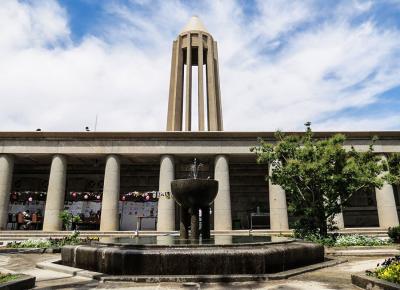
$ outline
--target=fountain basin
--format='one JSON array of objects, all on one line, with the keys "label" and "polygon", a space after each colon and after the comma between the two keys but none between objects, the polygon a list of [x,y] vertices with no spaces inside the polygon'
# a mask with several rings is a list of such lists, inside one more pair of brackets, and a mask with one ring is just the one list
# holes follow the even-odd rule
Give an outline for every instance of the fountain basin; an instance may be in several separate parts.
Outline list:
[{"label": "fountain basin", "polygon": [[115,242],[105,242],[94,243],[90,246],[66,246],[61,249],[62,264],[70,266],[111,275],[155,275],[159,276],[168,275],[222,275],[245,274],[261,274],[274,273],[324,261],[324,247],[317,244],[301,242],[290,240],[274,242],[269,241],[265,242],[241,242],[233,243],[229,235],[222,244],[192,244],[189,240],[180,246],[179,241],[168,244],[139,244]]},{"label": "fountain basin", "polygon": [[218,181],[209,179],[178,179],[171,182],[171,189],[173,196],[178,204],[185,207],[192,208],[197,208],[208,207],[214,200],[217,194],[218,190]]}]

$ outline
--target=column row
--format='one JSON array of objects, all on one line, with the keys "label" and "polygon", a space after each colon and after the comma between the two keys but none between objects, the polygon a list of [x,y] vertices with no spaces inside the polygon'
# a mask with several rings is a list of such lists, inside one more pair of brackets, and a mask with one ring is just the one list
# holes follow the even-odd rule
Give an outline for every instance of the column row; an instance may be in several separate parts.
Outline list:
[{"label": "column row", "polygon": [[[65,190],[66,186],[67,166],[67,160],[65,155],[54,155],[52,159],[50,173],[43,225],[43,231],[58,231],[62,229],[62,223],[59,217],[60,213],[64,210]],[[120,180],[120,158],[116,155],[109,155],[106,159],[103,194],[102,209],[102,217],[100,223],[100,230],[105,231],[113,231],[119,229],[119,215],[118,210],[119,202]],[[14,156],[2,154],[0,157],[0,230],[6,229],[8,217],[9,194],[11,190],[11,186],[14,163]]]},{"label": "column row", "polygon": [[[55,155],[52,159],[43,227],[43,231],[56,231],[61,230],[61,221],[58,216],[64,207],[67,167],[67,158],[62,155]],[[100,231],[113,231],[119,229],[119,217],[118,212],[120,184],[120,158],[116,155],[108,155],[106,159],[103,194],[102,209],[101,218],[100,225]],[[214,203],[214,229],[219,231],[232,230],[232,220],[229,175],[229,161],[227,155],[217,155],[215,159],[214,178],[219,181],[219,191]],[[381,189],[376,189],[376,198],[379,224],[382,229],[398,225],[399,222],[393,188],[390,184],[386,183]],[[270,219],[271,230],[282,231],[289,229],[286,197],[286,193],[281,187],[270,182],[269,187]],[[13,155],[0,154],[0,229],[6,229],[8,214],[9,194],[11,189],[14,160]],[[157,231],[164,232],[175,230],[175,202],[172,198],[160,197],[158,205]],[[174,157],[170,155],[163,155],[160,161],[159,192],[171,192],[171,182],[175,177]],[[335,216],[336,225],[340,228],[344,228],[343,214],[341,213]]]}]

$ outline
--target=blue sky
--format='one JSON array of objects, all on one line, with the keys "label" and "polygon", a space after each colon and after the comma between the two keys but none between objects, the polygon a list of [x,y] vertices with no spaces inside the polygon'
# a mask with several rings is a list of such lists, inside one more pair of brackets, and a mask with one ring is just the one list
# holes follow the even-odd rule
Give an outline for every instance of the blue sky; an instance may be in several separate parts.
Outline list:
[{"label": "blue sky", "polygon": [[305,121],[312,121],[314,130],[400,130],[400,0],[359,1],[355,0],[301,1],[270,0],[248,1],[213,0],[195,1],[161,0],[3,0],[0,4],[0,92],[3,111],[0,117],[0,131],[21,130],[30,131],[39,127],[48,131],[83,131],[85,126],[92,126],[98,114],[98,130],[111,131],[161,131],[165,129],[169,79],[171,46],[178,33],[192,15],[199,15],[207,28],[218,42],[224,124],[226,131],[243,131],[302,130]]}]

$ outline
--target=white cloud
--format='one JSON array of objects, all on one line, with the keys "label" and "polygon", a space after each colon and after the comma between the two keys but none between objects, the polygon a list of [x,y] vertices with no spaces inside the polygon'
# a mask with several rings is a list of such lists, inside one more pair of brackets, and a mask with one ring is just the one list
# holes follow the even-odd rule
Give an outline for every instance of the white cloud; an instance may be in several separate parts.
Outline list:
[{"label": "white cloud", "polygon": [[376,116],[367,118],[363,117],[361,118],[351,117],[347,117],[327,120],[327,121],[318,124],[312,129],[320,131],[347,131],[350,129],[354,131],[378,131],[384,128],[388,130],[398,130],[397,126],[400,122],[400,116]]},{"label": "white cloud", "polygon": [[147,1],[133,1],[147,11],[112,1],[105,7],[113,21],[105,22],[101,28],[102,36],[86,35],[79,44],[71,42],[67,11],[55,1],[39,1],[23,2],[5,0],[0,3],[0,96],[2,112],[0,116],[0,130],[33,130],[39,127],[45,130],[82,130],[86,125],[93,126],[95,115],[99,114],[98,130],[128,131],[165,129],[172,41],[191,15],[198,13],[218,43],[219,49],[222,98],[225,130],[249,130],[302,129],[303,122],[311,120],[317,129],[344,130],[400,129],[400,120],[394,116],[387,116],[383,119],[373,120],[354,117],[334,119],[335,113],[350,107],[358,107],[378,102],[376,95],[400,84],[400,59],[397,51],[400,44],[400,34],[398,30],[380,27],[368,19],[357,25],[351,24],[352,18],[373,8],[371,2],[345,1],[323,21],[325,10],[318,10],[314,1],[259,1],[257,13],[249,19],[238,2],[208,0],[192,6],[180,1],[157,1],[148,6]]},{"label": "white cloud", "polygon": [[11,0],[3,0],[0,5],[0,50],[4,49],[15,50],[33,47],[37,47],[56,44],[60,40],[68,41],[68,37],[70,32],[67,24],[65,11],[54,1],[34,1],[30,4]]}]

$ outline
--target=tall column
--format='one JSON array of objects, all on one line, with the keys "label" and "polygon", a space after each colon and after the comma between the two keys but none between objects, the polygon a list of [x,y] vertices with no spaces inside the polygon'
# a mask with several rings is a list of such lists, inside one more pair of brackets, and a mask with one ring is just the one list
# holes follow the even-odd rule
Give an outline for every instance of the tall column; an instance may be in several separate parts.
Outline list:
[{"label": "tall column", "polygon": [[62,230],[62,222],[58,215],[64,210],[65,188],[66,184],[67,162],[66,157],[62,155],[54,155],[52,160],[50,172],[49,182],[47,196],[46,201],[44,218],[43,231],[58,231]]},{"label": "tall column", "polygon": [[218,42],[214,41],[214,46],[215,64],[215,68],[216,88],[216,94],[217,112],[217,116],[218,130],[223,131],[223,122],[222,113],[221,94],[220,86],[219,75],[218,54],[217,43]]},{"label": "tall column", "polygon": [[204,131],[205,129],[205,119],[204,112],[205,114],[204,107],[205,107],[204,102],[204,93],[203,72],[203,67],[204,63],[203,58],[203,34],[199,32],[198,60],[198,130],[200,131]]},{"label": "tall column", "polygon": [[214,230],[232,230],[231,204],[230,191],[229,170],[228,157],[224,155],[217,155],[215,159],[215,172],[214,177],[219,183],[218,193],[214,202]]},{"label": "tall column", "polygon": [[[270,216],[270,230],[283,231],[289,229],[288,222],[287,203],[286,198],[286,194],[282,187],[278,185],[273,184],[269,180],[269,194]],[[272,167],[270,164],[269,171],[270,177],[272,172]]]},{"label": "tall column", "polygon": [[[381,189],[376,188],[375,190],[376,194],[377,208],[378,213],[379,225],[382,228],[386,228],[400,225],[399,222],[397,211],[394,195],[392,184],[391,186],[386,181]],[[383,155],[381,155],[382,160],[386,160],[386,157]]]},{"label": "tall column", "polygon": [[119,156],[115,155],[108,155],[106,159],[103,193],[102,205],[101,212],[100,231],[119,231],[119,204],[120,182],[120,160]]},{"label": "tall column", "polygon": [[[171,231],[175,230],[175,202],[171,195],[169,199],[164,196],[161,196],[158,202],[157,231]],[[171,193],[171,181],[174,180],[175,173],[174,164],[174,160],[173,156],[169,155],[165,155],[161,157],[160,169],[159,184],[159,192],[167,192]]]},{"label": "tall column", "polygon": [[183,99],[183,62],[182,43],[181,36],[178,36],[177,40],[173,44],[171,67],[170,87],[169,94],[168,116],[167,123],[167,131],[182,131],[182,121]]},{"label": "tall column", "polygon": [[207,76],[207,89],[208,119],[208,131],[219,131],[218,124],[218,113],[217,104],[215,72],[214,47],[213,48],[214,42],[211,37],[207,37],[207,64],[206,68]]},{"label": "tall column", "polygon": [[186,108],[185,125],[186,131],[191,131],[191,118],[192,96],[191,98],[192,90],[192,53],[191,38],[191,34],[187,33],[186,65],[186,102],[185,104]]},{"label": "tall column", "polygon": [[10,195],[12,178],[14,165],[14,160],[13,156],[9,155],[1,154],[0,157],[0,230],[5,230],[7,225],[8,217],[8,210]]}]

